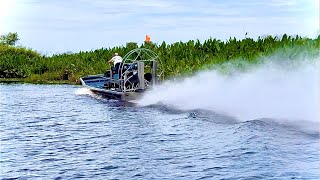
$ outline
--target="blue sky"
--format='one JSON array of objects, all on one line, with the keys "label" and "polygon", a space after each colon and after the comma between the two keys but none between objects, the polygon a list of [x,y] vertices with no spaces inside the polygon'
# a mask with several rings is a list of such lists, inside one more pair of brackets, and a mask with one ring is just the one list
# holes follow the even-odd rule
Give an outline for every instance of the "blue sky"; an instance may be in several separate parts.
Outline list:
[{"label": "blue sky", "polygon": [[97,48],[124,45],[128,42],[133,41],[141,44],[144,40],[146,34],[150,35],[152,41],[158,43],[165,41],[169,43],[179,41],[187,41],[191,39],[197,39],[204,40],[211,37],[226,40],[230,37],[244,38],[247,31],[249,37],[255,38],[259,36],[288,34],[315,37],[319,32],[319,0],[244,0],[240,1],[230,0],[148,0],[0,0],[0,34],[17,31],[21,39],[18,44],[30,47],[44,54],[58,53],[69,51],[92,50]]}]

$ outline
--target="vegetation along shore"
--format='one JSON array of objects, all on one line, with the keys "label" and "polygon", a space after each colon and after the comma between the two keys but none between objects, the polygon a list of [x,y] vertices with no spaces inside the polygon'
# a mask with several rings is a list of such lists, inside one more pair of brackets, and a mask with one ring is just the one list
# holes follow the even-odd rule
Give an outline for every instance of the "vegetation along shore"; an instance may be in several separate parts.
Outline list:
[{"label": "vegetation along shore", "polygon": [[[159,56],[162,62],[164,72],[166,78],[188,75],[203,69],[218,67],[226,62],[246,62],[246,64],[258,64],[260,58],[280,52],[279,55],[284,59],[294,59],[303,54],[309,57],[315,57],[319,56],[320,42],[320,35],[314,39],[298,36],[289,36],[285,34],[281,36],[270,36],[260,37],[256,39],[248,38],[238,40],[234,38],[224,41],[212,38],[206,40],[202,42],[198,40],[190,40],[186,42],[177,42],[170,44],[164,42],[157,44],[150,42],[146,42],[139,46],[137,43],[129,42],[124,46],[108,48],[103,48],[90,51],[82,51],[75,53],[69,53],[55,54],[51,56],[42,55],[34,50],[28,48],[14,46],[19,39],[17,33],[9,33],[5,35],[1,35],[0,42],[0,82],[16,82],[39,83],[44,83],[48,84],[52,83],[79,84],[79,78],[87,75],[104,73],[110,68],[107,62],[110,58],[116,52],[123,56],[131,50],[140,47],[148,48],[156,52]],[[240,69],[245,68],[240,64],[235,66]]]}]

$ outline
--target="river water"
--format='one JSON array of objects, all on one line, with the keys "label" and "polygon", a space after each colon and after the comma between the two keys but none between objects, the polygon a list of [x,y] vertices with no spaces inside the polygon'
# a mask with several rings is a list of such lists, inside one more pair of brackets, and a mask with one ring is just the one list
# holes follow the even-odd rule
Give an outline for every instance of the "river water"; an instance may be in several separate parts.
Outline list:
[{"label": "river water", "polygon": [[162,105],[150,105],[141,107],[136,104],[104,99],[98,96],[88,93],[79,86],[57,85],[0,84],[0,133],[1,141],[0,175],[1,179],[74,179],[82,178],[87,179],[262,179],[276,178],[283,179],[320,179],[320,164],[319,131],[301,128],[299,125],[280,122],[274,119],[260,119],[241,121],[215,112],[202,110],[178,110]]}]

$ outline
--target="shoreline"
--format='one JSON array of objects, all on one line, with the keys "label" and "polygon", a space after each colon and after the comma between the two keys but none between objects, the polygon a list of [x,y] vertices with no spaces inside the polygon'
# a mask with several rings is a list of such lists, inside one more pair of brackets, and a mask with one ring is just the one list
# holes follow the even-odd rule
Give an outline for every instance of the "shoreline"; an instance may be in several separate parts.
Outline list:
[{"label": "shoreline", "polygon": [[[193,74],[199,71],[213,68],[218,69],[222,73],[227,73],[237,69],[241,71],[254,65],[259,64],[261,60],[276,55],[280,57],[276,59],[313,59],[319,57],[320,35],[315,39],[297,36],[289,36],[285,34],[282,37],[272,36],[261,37],[256,40],[249,38],[239,40],[232,38],[226,41],[222,41],[214,38],[210,38],[201,43],[199,40],[190,40],[186,42],[179,42],[168,44],[164,42],[157,44],[150,42],[139,45],[133,42],[129,42],[124,46],[115,47],[111,49],[102,48],[94,50],[80,52],[69,54],[57,54],[50,57],[46,57],[31,49],[6,45],[0,45],[0,83],[21,83],[44,84],[60,84],[81,85],[79,78],[89,75],[101,74],[110,69],[110,65],[106,62],[115,52],[124,55],[136,48],[146,48],[155,52],[161,61],[161,67],[166,79]],[[227,66],[232,65],[230,69]]]},{"label": "shoreline", "polygon": [[12,83],[22,84],[26,83],[31,84],[38,84],[55,85],[60,85],[64,84],[67,85],[82,85],[78,83],[65,80],[60,81],[58,80],[53,81],[51,80],[31,81],[27,79],[21,78],[0,78],[0,83],[7,84],[14,84]]}]

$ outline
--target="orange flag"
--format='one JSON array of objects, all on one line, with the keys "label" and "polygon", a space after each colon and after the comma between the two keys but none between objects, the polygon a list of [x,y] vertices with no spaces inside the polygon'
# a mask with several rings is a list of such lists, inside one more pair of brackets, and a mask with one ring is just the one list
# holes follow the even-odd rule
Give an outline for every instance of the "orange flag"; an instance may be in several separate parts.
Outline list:
[{"label": "orange flag", "polygon": [[148,35],[146,35],[146,39],[145,40],[146,42],[150,42],[150,36]]}]

